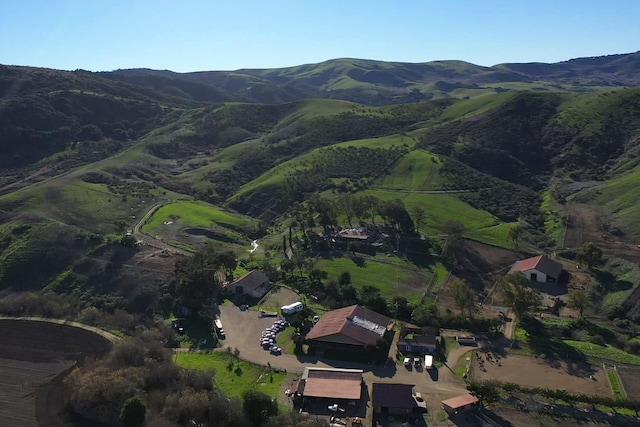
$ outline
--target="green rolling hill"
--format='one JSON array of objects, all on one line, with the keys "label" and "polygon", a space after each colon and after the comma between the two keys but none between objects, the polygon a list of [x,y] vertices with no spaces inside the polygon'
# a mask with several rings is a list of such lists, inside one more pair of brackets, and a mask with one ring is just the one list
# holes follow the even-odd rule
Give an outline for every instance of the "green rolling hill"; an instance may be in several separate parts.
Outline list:
[{"label": "green rolling hill", "polygon": [[[124,221],[129,228],[154,205],[182,200],[154,216],[145,229],[187,249],[203,248],[206,235],[216,244],[240,251],[255,236],[265,239],[271,249],[276,251],[286,227],[302,208],[312,212],[322,201],[334,202],[339,226],[348,224],[345,200],[377,199],[382,204],[400,200],[412,221],[419,210],[425,212],[418,231],[436,242],[446,231],[446,221],[457,220],[465,224],[465,238],[512,250],[509,232],[517,223],[525,228],[524,245],[537,250],[560,249],[558,220],[567,197],[598,209],[624,239],[639,239],[636,189],[639,177],[637,157],[640,132],[640,89],[622,87],[632,82],[638,54],[624,56],[550,64],[506,64],[488,68],[451,60],[426,64],[404,64],[344,59],[284,69],[187,74],[136,70],[107,73],[67,72],[19,67],[0,67],[0,208],[8,244],[1,246],[4,271],[21,271],[20,252],[29,245],[32,234],[11,234],[16,227],[33,225],[57,227],[49,245],[54,245],[66,233],[114,242],[114,221]],[[61,267],[43,282],[60,280],[56,275],[75,267],[71,256],[62,258]],[[389,220],[377,212],[369,216],[379,224]],[[324,219],[316,212],[310,220],[317,228]],[[36,252],[50,249],[46,241],[38,241]],[[338,265],[323,261],[336,277]],[[168,233],[164,222],[177,224]],[[585,181],[589,189],[575,191]],[[169,209],[184,209],[183,216]],[[414,277],[408,266],[404,276]],[[79,251],[95,250],[88,244]]]}]

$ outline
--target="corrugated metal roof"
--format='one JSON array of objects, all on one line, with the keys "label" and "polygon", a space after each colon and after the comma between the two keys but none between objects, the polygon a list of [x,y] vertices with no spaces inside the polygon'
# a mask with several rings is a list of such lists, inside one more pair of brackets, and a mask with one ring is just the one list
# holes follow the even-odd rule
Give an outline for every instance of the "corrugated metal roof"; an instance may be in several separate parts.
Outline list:
[{"label": "corrugated metal roof", "polygon": [[329,312],[323,315],[319,321],[306,336],[309,340],[327,338],[333,335],[342,335],[362,344],[375,344],[384,334],[391,320],[390,318],[357,305],[353,305],[335,310]]},{"label": "corrugated metal roof", "polygon": [[359,400],[361,396],[362,386],[362,370],[314,370],[305,371],[306,376],[304,390],[302,394],[306,397],[331,398],[340,399]]},{"label": "corrugated metal roof", "polygon": [[477,397],[470,394],[465,394],[448,399],[441,402],[444,405],[454,409],[460,408],[465,406],[479,402],[479,400]]}]

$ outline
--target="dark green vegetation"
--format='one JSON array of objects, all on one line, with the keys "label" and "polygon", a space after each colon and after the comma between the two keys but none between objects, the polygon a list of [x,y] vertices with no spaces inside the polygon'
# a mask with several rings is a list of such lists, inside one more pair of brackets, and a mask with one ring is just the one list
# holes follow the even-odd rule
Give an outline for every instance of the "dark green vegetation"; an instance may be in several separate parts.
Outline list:
[{"label": "dark green vegetation", "polygon": [[492,67],[483,67],[461,61],[437,61],[425,63],[398,63],[346,58],[330,60],[321,63],[276,69],[246,69],[227,72],[216,71],[179,74],[171,72],[144,69],[120,70],[110,73],[99,73],[101,77],[149,87],[167,94],[200,101],[219,102],[233,97],[237,100],[265,103],[280,103],[311,98],[342,99],[370,105],[380,105],[413,102],[450,97],[459,98],[481,96],[513,90],[532,90],[552,92],[582,92],[597,91],[614,87],[633,86],[638,84],[639,53],[591,58],[581,58],[554,64],[532,63],[499,64]]},{"label": "dark green vegetation", "polygon": [[[473,99],[450,98],[379,107],[334,100],[302,100],[274,105],[223,101],[252,99],[245,94],[237,98],[224,84],[214,93],[203,88],[217,80],[211,75],[177,75],[147,71],[125,71],[98,74],[13,67],[0,68],[3,96],[0,124],[2,159],[12,159],[2,168],[0,206],[3,214],[0,282],[2,289],[43,289],[70,294],[88,302],[115,293],[125,298],[117,305],[124,310],[146,305],[157,308],[170,291],[160,288],[117,290],[108,276],[119,270],[135,256],[119,246],[119,234],[133,227],[152,205],[182,199],[199,201],[191,204],[176,203],[163,206],[141,229],[185,250],[201,249],[205,242],[239,251],[253,238],[267,237],[265,249],[279,251],[283,234],[291,224],[297,237],[313,243],[307,231],[364,225],[385,234],[401,232],[402,263],[378,285],[387,300],[401,289],[392,282],[415,282],[402,292],[417,302],[427,285],[436,290],[440,285],[434,272],[445,262],[450,269],[477,265],[465,250],[464,237],[508,248],[554,248],[561,244],[556,234],[545,227],[554,198],[560,203],[571,194],[574,183],[586,179],[604,181],[574,197],[612,214],[635,210],[631,189],[637,174],[634,145],[639,123],[640,91],[636,89],[577,95],[557,91],[488,93]],[[542,70],[563,85],[556,68],[589,71],[591,77],[573,79],[591,90],[605,82],[605,73],[617,72],[614,84],[630,83],[627,67],[634,63],[636,55],[573,61],[548,67],[503,65],[488,70],[458,62],[415,66],[411,75],[418,80],[441,71],[463,84],[487,84],[498,75],[508,75],[522,82]],[[252,80],[307,81],[315,76],[317,84],[346,75],[358,82],[398,71],[399,64],[382,64],[375,73],[355,71],[374,67],[369,61],[341,61],[286,70],[239,72],[233,77],[253,75]],[[353,276],[357,287],[368,285],[366,276],[385,264],[377,252],[390,252],[399,246],[391,239],[373,252],[364,247],[308,246],[297,258],[315,258],[315,269],[325,270],[334,281],[351,258],[362,267],[363,279]],[[608,225],[627,238],[637,238],[637,216],[622,214]],[[465,224],[464,232],[455,239],[439,240],[450,235],[445,225],[449,219]],[[24,271],[35,258],[44,260],[42,271]],[[63,247],[52,256],[44,257],[48,241]],[[109,267],[96,277],[95,268],[109,255]],[[606,63],[611,70],[595,72],[599,63]],[[417,231],[429,237],[419,244]],[[432,257],[443,252],[443,260]]]},{"label": "dark green vegetation", "polygon": [[[184,312],[210,326],[214,293],[223,281],[258,267],[275,281],[303,291],[314,310],[359,303],[417,325],[497,332],[501,319],[479,317],[476,297],[494,272],[505,267],[486,261],[477,249],[480,242],[508,252],[562,251],[587,266],[592,278],[587,293],[570,304],[582,314],[605,316],[621,329],[612,336],[591,329],[559,338],[544,326],[525,349],[591,358],[585,345],[599,345],[612,361],[624,357],[615,351],[637,352],[634,322],[638,320],[637,263],[625,263],[580,243],[564,252],[562,235],[566,224],[565,202],[589,204],[607,232],[626,242],[640,239],[638,140],[640,136],[640,89],[622,87],[636,84],[638,54],[546,64],[507,64],[486,68],[459,62],[396,64],[345,59],[287,69],[181,74],[138,69],[111,73],[66,72],[20,67],[0,68],[0,312],[16,315],[30,314],[75,319],[131,334],[140,326]],[[143,408],[148,418],[169,411],[184,425],[189,418],[141,397],[156,391],[147,378],[108,411],[129,425],[140,421]],[[541,302],[512,282],[509,305],[524,318]],[[450,273],[465,279],[449,287],[458,311],[442,309],[434,302]],[[194,398],[214,407],[215,386],[193,385]],[[205,334],[188,338],[207,348],[214,338]],[[250,394],[245,395],[274,414],[266,399]],[[259,239],[259,250],[248,253],[253,239]],[[595,310],[591,301],[605,302]]]},{"label": "dark green vegetation", "polygon": [[[171,328],[145,329],[136,339],[131,338],[116,343],[110,353],[101,360],[88,363],[74,369],[64,380],[70,392],[64,398],[77,417],[81,417],[86,425],[100,423],[111,425],[137,426],[148,425],[177,425],[262,426],[295,425],[295,414],[279,414],[279,407],[271,397],[278,394],[284,376],[266,369],[258,373],[258,366],[237,364],[228,375],[223,368],[216,372],[217,365],[198,366],[188,362],[204,354],[186,354],[181,363],[195,369],[182,369],[174,363],[172,351],[162,346],[171,338]],[[226,387],[220,385],[226,381],[232,382],[235,376],[241,388],[230,394],[226,392],[233,389],[233,383]],[[263,382],[270,385],[264,388],[249,387]]]}]

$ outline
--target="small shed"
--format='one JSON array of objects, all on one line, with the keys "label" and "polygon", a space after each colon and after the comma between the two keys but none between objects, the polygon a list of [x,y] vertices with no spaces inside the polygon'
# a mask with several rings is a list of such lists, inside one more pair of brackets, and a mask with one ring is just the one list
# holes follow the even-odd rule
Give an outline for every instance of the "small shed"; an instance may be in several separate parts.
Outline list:
[{"label": "small shed", "polygon": [[228,293],[240,295],[247,295],[256,298],[260,298],[266,294],[271,288],[271,283],[267,275],[258,270],[252,270],[226,286],[226,292]]},{"label": "small shed", "polygon": [[544,255],[540,255],[535,257],[530,258],[516,262],[511,268],[508,273],[521,272],[525,275],[528,280],[532,282],[549,283],[556,283],[560,278],[563,269],[562,264],[549,258]]},{"label": "small shed", "polygon": [[469,411],[477,409],[479,404],[479,400],[477,397],[470,394],[465,394],[442,401],[443,409],[450,415],[456,415],[460,413]]},{"label": "small shed", "polygon": [[426,404],[420,395],[414,392],[414,385],[410,384],[382,383],[373,383],[372,388],[372,401],[375,412],[379,414],[385,414],[405,415],[417,412],[421,409],[426,408]]},{"label": "small shed", "polygon": [[398,350],[403,353],[408,353],[421,355],[432,354],[436,354],[437,344],[437,340],[435,335],[420,335],[410,334],[403,338],[400,338],[397,343]]}]

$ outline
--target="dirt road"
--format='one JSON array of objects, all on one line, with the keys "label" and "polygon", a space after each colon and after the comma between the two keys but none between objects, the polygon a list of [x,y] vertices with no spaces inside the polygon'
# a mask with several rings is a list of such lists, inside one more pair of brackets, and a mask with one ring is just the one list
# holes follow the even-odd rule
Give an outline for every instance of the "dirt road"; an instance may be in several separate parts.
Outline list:
[{"label": "dirt road", "polygon": [[181,255],[191,255],[191,253],[183,249],[172,246],[153,236],[142,231],[142,228],[146,223],[161,206],[162,208],[162,204],[156,204],[150,208],[140,220],[134,225],[132,232],[133,236],[138,240],[144,242],[145,245],[158,249]]},{"label": "dirt road", "polygon": [[[301,373],[306,366],[333,368],[363,369],[366,383],[390,383],[415,384],[416,390],[426,396],[429,407],[433,414],[437,413],[440,407],[440,401],[467,392],[464,382],[453,374],[452,370],[445,366],[430,373],[421,370],[407,369],[403,366],[398,365],[390,358],[387,363],[382,365],[374,365],[321,359],[311,356],[298,356],[287,354],[275,356],[262,349],[259,344],[261,331],[273,323],[274,318],[260,318],[256,311],[242,311],[231,303],[220,307],[220,315],[227,337],[223,344],[223,348],[228,347],[237,348],[240,352],[240,357],[251,362],[263,365],[269,363],[272,367],[285,370],[291,373]],[[458,363],[458,359],[464,355],[469,349],[465,347],[457,347],[451,351],[448,358],[447,365],[453,367]]]}]

